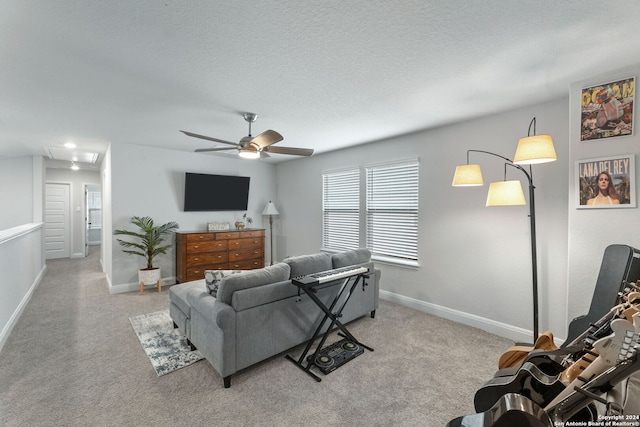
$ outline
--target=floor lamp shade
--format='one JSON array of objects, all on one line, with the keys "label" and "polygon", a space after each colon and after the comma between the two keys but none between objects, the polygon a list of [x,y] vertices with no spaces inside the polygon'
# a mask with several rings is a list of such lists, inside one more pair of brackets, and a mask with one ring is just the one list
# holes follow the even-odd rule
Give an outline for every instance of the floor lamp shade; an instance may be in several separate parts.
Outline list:
[{"label": "floor lamp shade", "polygon": [[480,186],[484,184],[481,170],[480,165],[476,164],[469,164],[457,166],[453,179],[452,186]]},{"label": "floor lamp shade", "polygon": [[550,135],[535,135],[520,139],[516,151],[513,162],[515,164],[536,164],[549,162],[557,160],[557,156],[552,139]]},{"label": "floor lamp shade", "polygon": [[512,181],[500,181],[491,183],[489,189],[487,197],[486,206],[512,206],[525,205],[526,203],[520,180],[514,180]]},{"label": "floor lamp shade", "polygon": [[262,213],[262,215],[279,215],[279,213],[273,202],[269,201],[267,205],[265,207]]}]

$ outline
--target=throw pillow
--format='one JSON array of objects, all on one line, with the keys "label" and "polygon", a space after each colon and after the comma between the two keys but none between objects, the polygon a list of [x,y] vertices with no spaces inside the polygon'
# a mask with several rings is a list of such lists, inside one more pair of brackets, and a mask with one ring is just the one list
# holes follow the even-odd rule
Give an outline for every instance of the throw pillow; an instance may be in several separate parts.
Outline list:
[{"label": "throw pillow", "polygon": [[207,289],[211,296],[217,297],[217,293],[219,284],[223,277],[242,272],[245,270],[205,270],[205,280]]}]

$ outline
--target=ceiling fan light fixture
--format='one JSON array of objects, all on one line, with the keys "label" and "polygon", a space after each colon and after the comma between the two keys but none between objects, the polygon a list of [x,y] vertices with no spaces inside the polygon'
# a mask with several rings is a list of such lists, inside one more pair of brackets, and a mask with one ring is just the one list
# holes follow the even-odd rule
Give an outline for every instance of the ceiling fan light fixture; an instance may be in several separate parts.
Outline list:
[{"label": "ceiling fan light fixture", "polygon": [[260,157],[260,153],[258,151],[254,150],[246,149],[243,148],[239,150],[239,155],[241,158],[250,159],[257,159]]}]

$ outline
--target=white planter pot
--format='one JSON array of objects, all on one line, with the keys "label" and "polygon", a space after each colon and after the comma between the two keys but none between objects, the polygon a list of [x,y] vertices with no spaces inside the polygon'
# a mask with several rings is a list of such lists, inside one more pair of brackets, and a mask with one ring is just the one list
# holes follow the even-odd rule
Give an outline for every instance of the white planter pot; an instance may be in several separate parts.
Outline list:
[{"label": "white planter pot", "polygon": [[142,270],[144,269],[139,270],[139,279],[140,293],[143,294],[143,286],[148,285],[152,285],[157,286],[158,292],[162,291],[161,290],[161,270],[160,267],[149,270]]}]

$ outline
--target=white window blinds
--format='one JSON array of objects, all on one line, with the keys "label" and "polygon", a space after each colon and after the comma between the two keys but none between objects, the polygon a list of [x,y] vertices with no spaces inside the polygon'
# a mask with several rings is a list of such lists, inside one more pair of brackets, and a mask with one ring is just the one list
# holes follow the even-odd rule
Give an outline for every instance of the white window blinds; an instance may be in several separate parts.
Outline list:
[{"label": "white window blinds", "polygon": [[419,177],[419,164],[417,160],[407,162],[375,166],[366,168],[366,245],[371,250],[372,254],[405,262],[417,262],[418,233]]},{"label": "white window blinds", "polygon": [[332,250],[344,250],[355,249],[359,247],[359,200],[360,196],[359,185],[359,168],[323,174],[323,247]]}]

